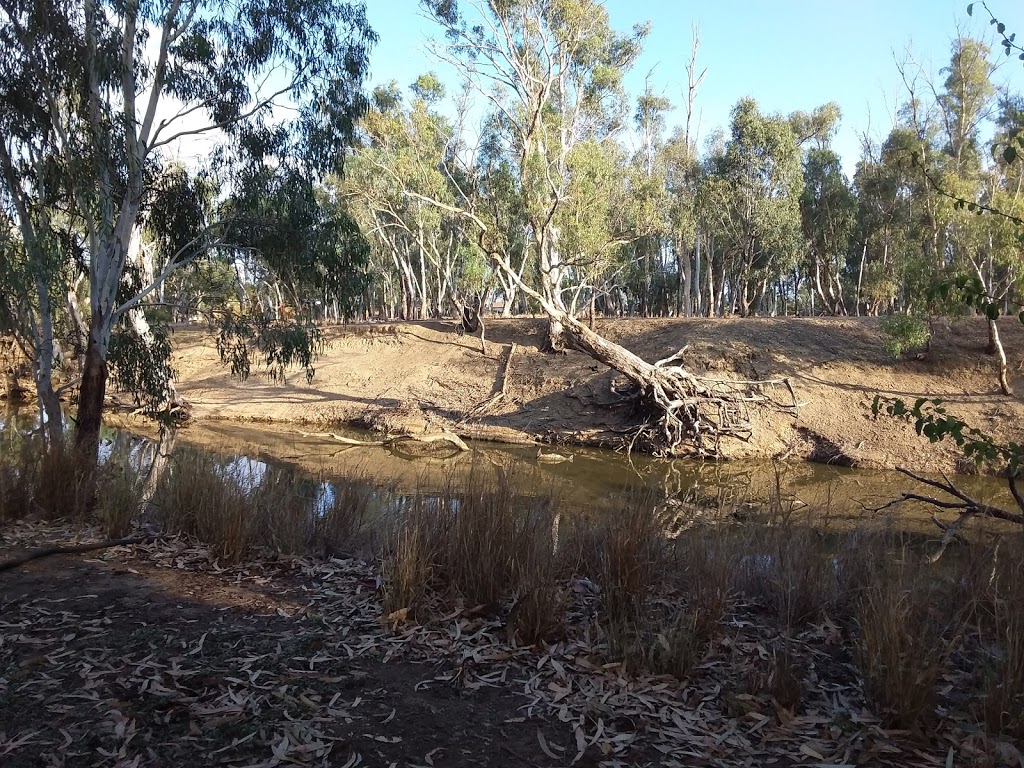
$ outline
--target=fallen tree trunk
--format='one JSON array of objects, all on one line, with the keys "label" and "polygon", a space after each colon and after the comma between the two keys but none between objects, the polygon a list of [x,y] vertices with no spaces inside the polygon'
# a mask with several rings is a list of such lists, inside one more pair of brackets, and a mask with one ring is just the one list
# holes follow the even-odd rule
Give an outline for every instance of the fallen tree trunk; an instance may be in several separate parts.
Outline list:
[{"label": "fallen tree trunk", "polygon": [[147,543],[156,540],[157,536],[142,536],[103,541],[80,545],[47,547],[32,550],[23,555],[0,562],[0,572],[10,570],[37,559],[60,554],[79,554],[117,546]]},{"label": "fallen tree trunk", "polygon": [[[520,290],[538,301],[551,320],[559,324],[568,343],[573,347],[623,374],[634,384],[643,414],[641,422],[628,446],[640,444],[656,455],[671,457],[685,455],[713,458],[722,457],[722,438],[733,438],[745,441],[753,434],[748,408],[753,405],[796,412],[797,404],[789,379],[757,381],[739,381],[698,377],[676,363],[681,358],[685,347],[674,355],[652,364],[625,348],[602,337],[567,312],[556,307],[519,279],[500,255],[491,253],[492,260],[519,284]],[[766,392],[777,387],[785,387],[791,402],[784,403],[769,396]]]}]

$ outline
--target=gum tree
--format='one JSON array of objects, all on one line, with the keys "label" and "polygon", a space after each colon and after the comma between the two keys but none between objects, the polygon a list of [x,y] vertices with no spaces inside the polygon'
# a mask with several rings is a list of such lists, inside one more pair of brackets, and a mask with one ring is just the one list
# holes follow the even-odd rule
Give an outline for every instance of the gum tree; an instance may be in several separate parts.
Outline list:
[{"label": "gum tree", "polygon": [[[111,338],[119,317],[153,293],[172,271],[194,259],[223,237],[223,222],[213,221],[153,281],[126,297],[122,286],[143,213],[161,169],[174,151],[197,150],[211,166],[221,159],[228,178],[232,169],[294,157],[308,175],[337,165],[363,103],[360,88],[373,38],[361,4],[342,0],[298,0],[284,4],[268,0],[225,3],[203,0],[1,0],[0,43],[6,53],[0,66],[0,157],[4,188],[29,261],[51,271],[53,228],[50,211],[66,210],[80,222],[89,287],[88,337],[81,372],[76,443],[83,455],[94,462],[107,383]],[[210,139],[219,140],[226,150],[212,151]]]}]

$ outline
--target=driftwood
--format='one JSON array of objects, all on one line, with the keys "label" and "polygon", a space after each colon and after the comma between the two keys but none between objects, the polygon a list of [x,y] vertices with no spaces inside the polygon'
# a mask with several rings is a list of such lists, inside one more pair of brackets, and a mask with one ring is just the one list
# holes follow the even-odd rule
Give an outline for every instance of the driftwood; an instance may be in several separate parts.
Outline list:
[{"label": "driftwood", "polygon": [[420,435],[401,435],[379,440],[366,441],[346,437],[333,433],[312,433],[300,431],[296,433],[304,437],[326,438],[342,444],[354,447],[398,447],[405,443],[413,443],[432,444],[442,442],[448,443],[462,452],[470,451],[469,446],[457,435],[448,432]]},{"label": "driftwood", "polygon": [[573,462],[574,459],[574,455],[569,455],[567,456],[555,453],[550,453],[546,454],[542,452],[542,449],[538,449],[536,459],[539,463],[554,464],[566,462]]},{"label": "driftwood", "polygon": [[64,554],[79,554],[112,547],[147,543],[159,538],[155,536],[139,536],[91,543],[87,544],[67,546],[56,546],[34,549],[22,555],[0,562],[0,572],[11,570],[34,560],[50,556]]}]

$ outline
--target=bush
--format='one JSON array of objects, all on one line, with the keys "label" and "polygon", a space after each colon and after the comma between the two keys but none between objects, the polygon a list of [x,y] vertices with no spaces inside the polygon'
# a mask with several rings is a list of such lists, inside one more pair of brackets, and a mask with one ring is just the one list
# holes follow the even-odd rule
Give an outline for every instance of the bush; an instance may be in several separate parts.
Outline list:
[{"label": "bush", "polygon": [[906,352],[926,347],[929,342],[931,333],[927,324],[921,319],[914,316],[900,314],[884,317],[879,325],[883,335],[883,345],[887,352],[898,358]]}]

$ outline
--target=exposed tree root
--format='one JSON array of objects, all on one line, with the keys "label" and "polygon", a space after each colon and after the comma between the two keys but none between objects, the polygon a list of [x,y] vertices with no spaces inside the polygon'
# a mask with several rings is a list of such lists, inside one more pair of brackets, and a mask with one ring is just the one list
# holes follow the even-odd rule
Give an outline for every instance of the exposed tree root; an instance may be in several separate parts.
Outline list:
[{"label": "exposed tree root", "polygon": [[[575,319],[565,315],[562,320],[567,336],[577,348],[624,374],[638,389],[637,395],[643,414],[643,423],[633,434],[628,447],[640,445],[655,455],[666,456],[693,455],[706,458],[722,457],[722,438],[733,438],[744,441],[749,440],[752,433],[750,406],[790,411],[795,415],[798,404],[788,378],[759,381],[719,379],[696,376],[675,363],[685,354],[686,347],[669,357],[650,364],[624,348],[603,338]],[[778,388],[786,390],[788,402],[771,395]]]},{"label": "exposed tree root", "polygon": [[[538,302],[549,318],[548,342],[557,349],[559,339],[625,375],[637,389],[637,397],[643,413],[643,423],[637,428],[628,444],[631,451],[636,444],[656,455],[670,457],[684,455],[712,458],[722,457],[722,438],[751,439],[752,427],[749,411],[750,406],[788,410],[795,416],[798,405],[790,382],[786,379],[763,381],[738,381],[711,379],[695,376],[680,365],[672,365],[682,356],[682,351],[655,364],[648,363],[627,349],[604,338],[523,282],[500,253],[490,252],[491,260],[526,294]],[[787,389],[792,403],[785,403],[771,396],[772,390],[783,386]]]},{"label": "exposed tree root", "polygon": [[488,414],[492,408],[504,399],[507,393],[509,377],[513,356],[515,355],[517,347],[514,341],[510,346],[501,372],[498,379],[500,387],[497,382],[495,386],[497,390],[493,395],[486,400],[473,407],[461,421],[478,418]]},{"label": "exposed tree root", "polygon": [[117,546],[148,543],[159,537],[155,536],[142,536],[118,539],[71,546],[55,546],[31,550],[23,555],[0,562],[0,572],[14,569],[34,560],[50,556],[62,554],[73,554],[84,553]]}]

